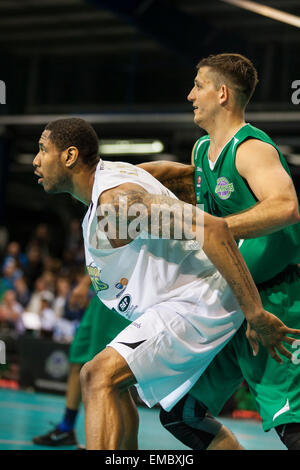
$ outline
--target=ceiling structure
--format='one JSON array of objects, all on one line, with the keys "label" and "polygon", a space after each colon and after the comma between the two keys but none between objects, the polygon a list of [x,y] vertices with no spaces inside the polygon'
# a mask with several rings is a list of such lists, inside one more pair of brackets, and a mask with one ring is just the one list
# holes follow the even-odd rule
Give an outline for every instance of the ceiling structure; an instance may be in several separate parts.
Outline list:
[{"label": "ceiling structure", "polygon": [[[202,1],[196,0],[0,0],[0,47],[3,65],[1,78],[7,82],[7,111],[1,107],[1,114],[14,113],[62,112],[76,109],[95,111],[119,108],[130,110],[154,108],[183,109],[186,93],[191,85],[196,64],[199,58],[212,52],[228,51],[245,52],[257,66],[261,79],[253,104],[263,104],[264,108],[281,110],[291,107],[291,82],[298,78],[296,71],[300,69],[300,29],[218,0]],[[265,4],[300,17],[300,2],[296,0],[269,0]]]}]

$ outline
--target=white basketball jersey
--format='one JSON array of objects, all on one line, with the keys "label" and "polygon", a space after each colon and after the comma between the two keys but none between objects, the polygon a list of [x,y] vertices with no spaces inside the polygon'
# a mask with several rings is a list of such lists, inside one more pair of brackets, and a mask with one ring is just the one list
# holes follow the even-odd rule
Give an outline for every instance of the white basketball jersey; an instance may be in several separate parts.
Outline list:
[{"label": "white basketball jersey", "polygon": [[117,248],[112,248],[106,236],[97,232],[97,210],[99,197],[104,191],[126,183],[135,183],[151,194],[170,196],[176,200],[176,196],[172,193],[146,171],[128,163],[100,161],[96,169],[92,195],[92,200],[82,224],[87,268],[97,295],[108,308],[112,309],[131,321],[135,320],[149,308],[167,301],[180,301],[196,303],[203,305],[203,316],[215,331],[218,326],[223,330],[225,326],[237,329],[243,320],[243,315],[228,285],[202,250],[191,249],[191,241],[146,238],[140,235],[127,245]]}]

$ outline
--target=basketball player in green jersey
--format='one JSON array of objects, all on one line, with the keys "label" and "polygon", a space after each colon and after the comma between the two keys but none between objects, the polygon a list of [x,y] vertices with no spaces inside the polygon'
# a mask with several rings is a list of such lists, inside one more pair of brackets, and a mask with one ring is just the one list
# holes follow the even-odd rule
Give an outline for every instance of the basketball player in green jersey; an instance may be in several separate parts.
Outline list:
[{"label": "basketball player in green jersey", "polygon": [[[300,231],[298,203],[293,184],[284,158],[274,143],[265,133],[245,122],[244,117],[245,108],[254,91],[257,81],[256,70],[249,60],[239,54],[222,54],[204,59],[199,63],[194,86],[188,97],[194,108],[194,122],[209,133],[197,141],[192,152],[192,159],[195,166],[195,188],[197,203],[203,204],[205,210],[217,216],[226,217],[227,223],[239,245],[244,258],[257,285],[265,308],[270,310],[290,326],[296,328],[300,326],[300,271],[296,264],[300,262]],[[216,358],[191,391],[186,402],[182,401],[168,414],[162,411],[161,420],[165,427],[184,443],[195,449],[200,447],[209,435],[196,419],[197,404],[201,402],[216,416],[245,377],[254,398],[263,421],[264,431],[274,427],[288,449],[300,449],[300,371],[296,352],[292,345],[290,349],[296,359],[279,365],[262,351],[255,357],[247,344],[245,333],[247,325],[243,325],[230,343]],[[195,426],[182,418],[188,409],[193,410],[189,419],[194,419]],[[167,179],[176,178],[176,167],[172,175],[168,174]],[[185,174],[178,168],[181,178]]]}]

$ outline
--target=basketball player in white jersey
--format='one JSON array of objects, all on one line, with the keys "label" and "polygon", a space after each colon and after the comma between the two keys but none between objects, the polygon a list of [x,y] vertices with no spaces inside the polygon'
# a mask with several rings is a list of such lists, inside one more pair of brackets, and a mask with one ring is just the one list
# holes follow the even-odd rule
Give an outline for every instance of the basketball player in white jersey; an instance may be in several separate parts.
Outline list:
[{"label": "basketball player in white jersey", "polygon": [[[258,292],[225,222],[180,201],[154,178],[142,169],[126,163],[103,162],[98,155],[98,138],[92,127],[82,119],[70,118],[55,121],[47,125],[39,141],[40,149],[33,162],[36,174],[45,191],[51,193],[67,192],[88,206],[83,226],[87,268],[98,296],[110,308],[132,321],[105,349],[83,367],[81,374],[83,398],[86,415],[86,449],[137,449],[138,415],[128,389],[135,383],[141,397],[149,407],[159,403],[168,411],[188,392],[211,361],[238,329],[246,316],[248,323],[248,338],[256,355],[259,341],[277,361],[281,361],[275,349],[283,355],[291,357],[281,341],[293,342],[286,334],[300,334],[300,331],[288,328],[278,319],[263,309]],[[184,226],[181,215],[176,221],[181,227],[181,239],[161,238],[165,228],[162,216],[155,221],[150,219],[154,205],[173,207],[175,202],[180,209],[191,210],[191,223]],[[199,222],[204,232],[203,247],[196,250],[190,234],[197,233],[196,241],[202,241],[198,234]],[[129,225],[115,227],[112,223],[114,209],[117,222],[129,219]],[[136,225],[131,210],[136,208],[139,203],[138,209],[143,216]],[[103,225],[107,208],[111,211],[108,225]],[[143,227],[140,232],[132,230],[133,225]]]}]

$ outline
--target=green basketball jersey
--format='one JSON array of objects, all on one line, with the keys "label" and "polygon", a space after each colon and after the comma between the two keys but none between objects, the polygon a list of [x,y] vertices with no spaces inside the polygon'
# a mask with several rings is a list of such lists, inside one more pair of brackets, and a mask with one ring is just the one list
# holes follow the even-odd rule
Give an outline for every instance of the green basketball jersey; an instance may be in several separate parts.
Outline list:
[{"label": "green basketball jersey", "polygon": [[250,189],[247,183],[237,171],[235,166],[236,152],[239,145],[248,139],[253,138],[260,140],[272,145],[278,151],[281,162],[286,171],[290,174],[287,162],[276,145],[267,134],[247,123],[241,128],[225,146],[217,159],[214,163],[214,167],[210,168],[211,163],[208,158],[208,152],[210,144],[210,136],[205,136],[199,139],[195,148],[195,184],[197,203],[204,204],[204,209],[213,214],[219,216],[224,216],[245,210],[254,205],[258,201]]},{"label": "green basketball jersey", "polygon": [[[278,152],[281,163],[290,176],[290,172],[287,163],[277,146],[267,134],[249,124],[245,124],[224,147],[215,163],[209,162],[208,153],[211,138],[207,135],[197,141],[194,152],[195,174],[195,188],[197,204],[204,204],[204,210],[216,216],[223,217],[248,209],[258,202],[247,182],[238,172],[235,165],[236,153],[238,146],[248,139],[253,138],[260,140],[272,145]],[[265,270],[268,265],[269,271],[266,275],[267,279],[275,275],[288,264],[300,263],[300,223],[274,233],[251,241],[246,240],[250,259],[254,251],[263,255],[265,260]],[[246,254],[241,250],[246,262]],[[265,276],[259,282],[266,281]]]}]

